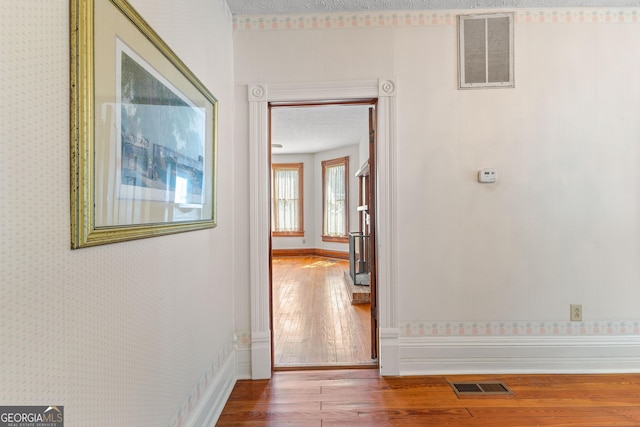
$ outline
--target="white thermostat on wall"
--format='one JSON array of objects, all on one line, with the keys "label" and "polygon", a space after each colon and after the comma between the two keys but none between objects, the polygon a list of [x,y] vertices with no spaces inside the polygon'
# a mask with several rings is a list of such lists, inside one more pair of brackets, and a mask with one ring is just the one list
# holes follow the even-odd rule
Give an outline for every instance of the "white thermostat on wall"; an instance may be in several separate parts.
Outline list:
[{"label": "white thermostat on wall", "polygon": [[495,183],[497,180],[497,173],[496,169],[490,168],[486,168],[479,171],[478,172],[478,181],[481,183]]}]

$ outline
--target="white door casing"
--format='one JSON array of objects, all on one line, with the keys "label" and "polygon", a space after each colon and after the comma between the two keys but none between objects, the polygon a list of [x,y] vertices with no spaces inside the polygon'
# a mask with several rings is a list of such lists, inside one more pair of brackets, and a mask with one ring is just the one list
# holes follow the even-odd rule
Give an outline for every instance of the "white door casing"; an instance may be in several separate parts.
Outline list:
[{"label": "white door casing", "polygon": [[379,367],[381,375],[399,375],[399,339],[397,304],[396,265],[396,205],[395,194],[396,176],[395,138],[396,132],[396,81],[390,77],[371,80],[280,84],[255,83],[248,86],[250,163],[250,242],[251,318],[251,379],[265,379],[271,377],[270,283],[269,267],[270,217],[270,160],[268,103],[273,102],[305,102],[344,101],[364,99],[377,99],[377,194],[376,213],[378,280]]}]

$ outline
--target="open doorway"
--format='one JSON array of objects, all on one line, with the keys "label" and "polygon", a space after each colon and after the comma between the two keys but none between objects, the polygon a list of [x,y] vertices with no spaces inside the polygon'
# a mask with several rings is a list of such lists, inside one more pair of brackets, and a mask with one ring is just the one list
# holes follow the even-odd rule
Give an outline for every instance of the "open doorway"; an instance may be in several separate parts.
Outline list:
[{"label": "open doorway", "polygon": [[304,104],[269,104],[271,156],[271,310],[272,356],[274,369],[333,367],[377,367],[377,315],[374,213],[375,183],[375,99],[344,103]]}]

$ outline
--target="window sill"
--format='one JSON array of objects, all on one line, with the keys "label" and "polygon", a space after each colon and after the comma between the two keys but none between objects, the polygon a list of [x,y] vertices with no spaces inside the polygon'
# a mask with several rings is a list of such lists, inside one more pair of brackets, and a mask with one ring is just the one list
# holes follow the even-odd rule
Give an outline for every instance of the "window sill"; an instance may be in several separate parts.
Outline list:
[{"label": "window sill", "polygon": [[327,242],[329,242],[348,243],[348,236],[322,236],[322,241]]},{"label": "window sill", "polygon": [[272,237],[304,237],[304,231],[281,232],[279,232],[273,231],[272,233]]}]

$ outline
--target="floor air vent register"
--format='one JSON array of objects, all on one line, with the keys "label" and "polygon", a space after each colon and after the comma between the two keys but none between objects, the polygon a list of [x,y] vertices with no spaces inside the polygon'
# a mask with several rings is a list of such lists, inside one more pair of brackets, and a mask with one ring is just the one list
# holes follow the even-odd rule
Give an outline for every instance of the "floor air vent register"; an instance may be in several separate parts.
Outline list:
[{"label": "floor air vent register", "polygon": [[480,396],[514,395],[502,382],[449,382],[452,388],[458,397]]}]

